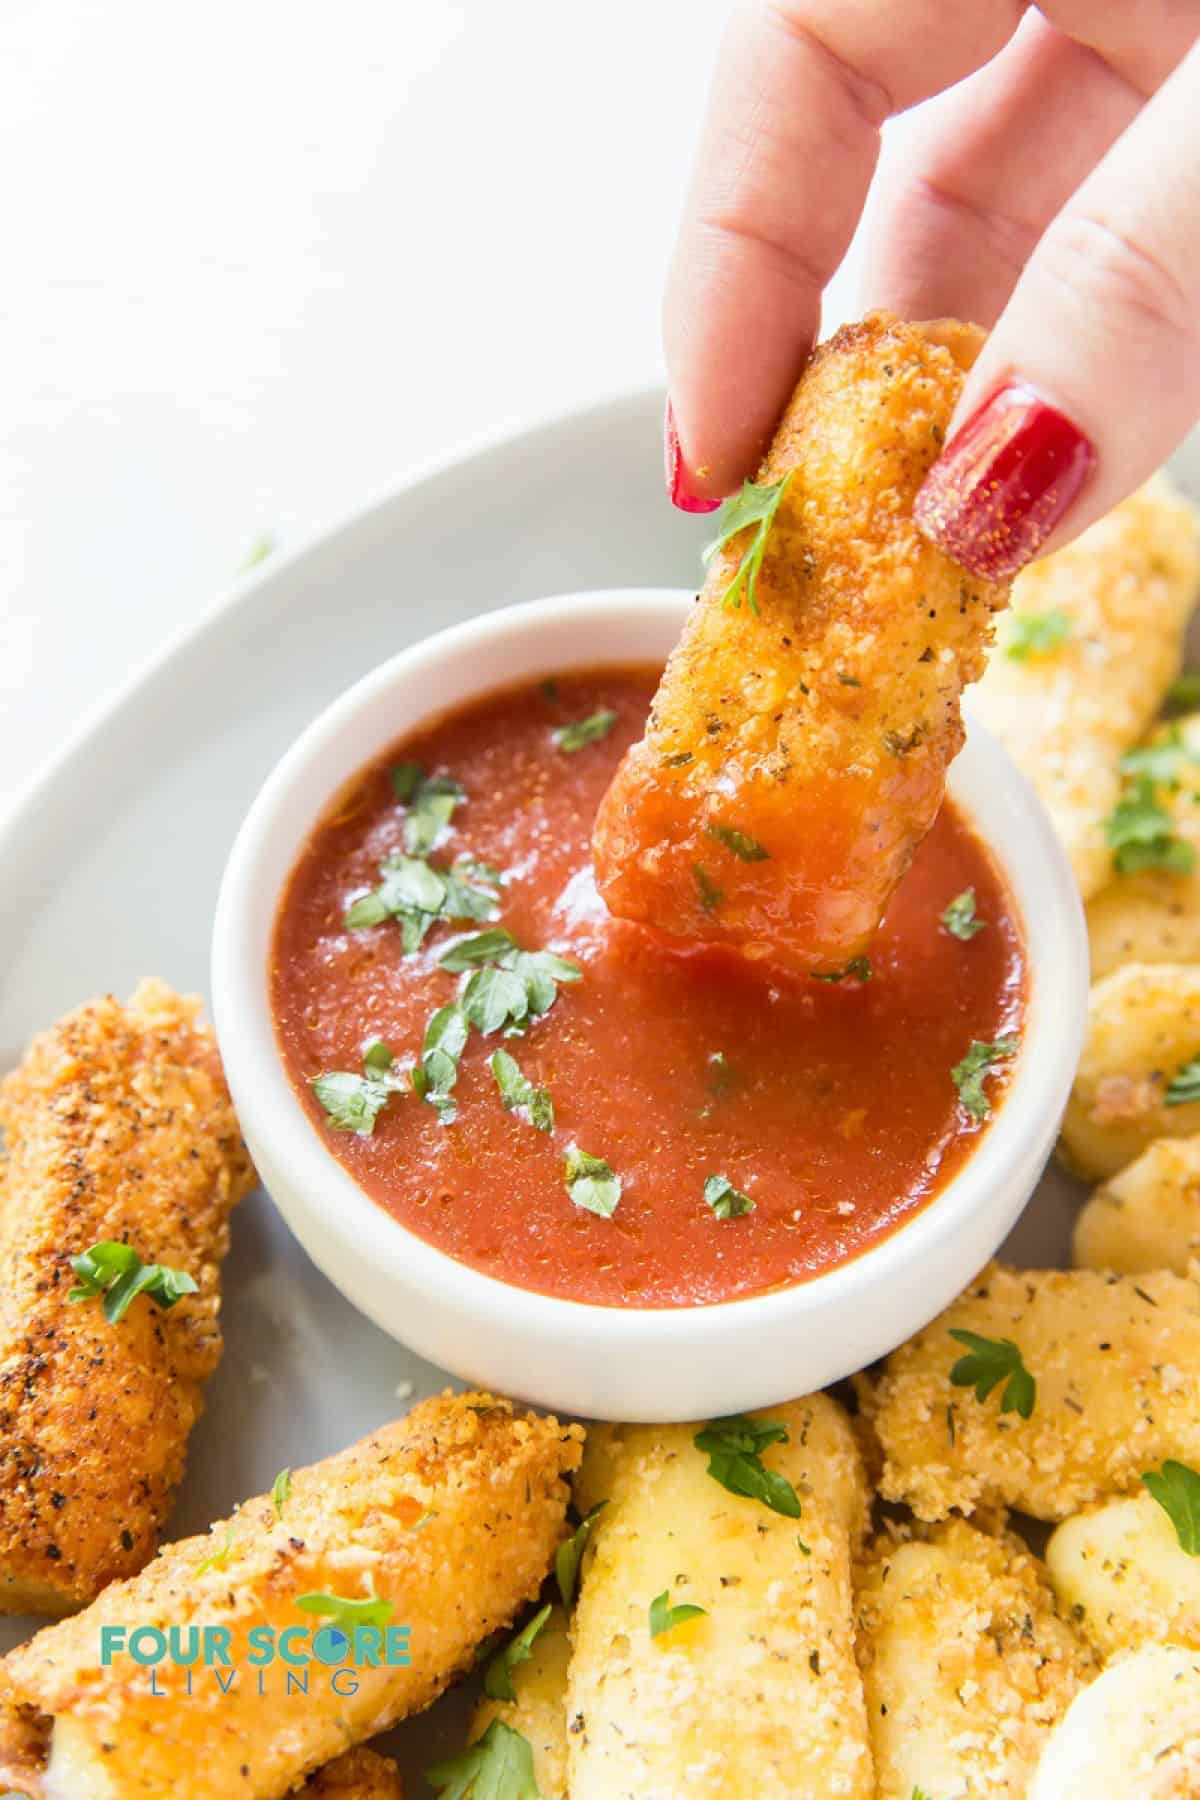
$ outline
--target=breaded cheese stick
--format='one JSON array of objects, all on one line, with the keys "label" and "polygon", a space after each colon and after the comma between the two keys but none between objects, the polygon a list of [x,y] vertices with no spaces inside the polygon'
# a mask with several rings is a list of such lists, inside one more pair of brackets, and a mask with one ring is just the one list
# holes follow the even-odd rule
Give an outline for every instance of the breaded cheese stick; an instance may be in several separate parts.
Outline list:
[{"label": "breaded cheese stick", "polygon": [[[34,1800],[165,1800],[183,1791],[190,1800],[277,1800],[314,1769],[432,1701],[471,1660],[475,1645],[537,1593],[563,1530],[568,1474],[579,1461],[582,1432],[479,1394],[425,1400],[406,1417],[321,1463],[293,1473],[285,1497],[258,1496],[206,1535],[171,1544],[138,1578],[110,1586],[84,1614],[45,1629],[0,1664],[6,1726],[0,1739],[0,1776]],[[301,1655],[324,1616],[298,1603],[308,1597],[391,1606],[389,1617],[368,1622],[410,1627],[410,1667],[380,1659],[378,1637],[344,1679],[314,1660],[307,1695],[288,1692],[284,1643]],[[195,1669],[192,1694],[183,1697],[187,1670],[166,1663],[139,1667],[128,1649],[137,1628],[224,1628],[223,1655],[213,1667]],[[121,1631],[106,1667],[101,1656],[105,1627]],[[280,1653],[265,1666],[256,1661],[265,1635]]]},{"label": "breaded cheese stick", "polygon": [[1151,1646],[1113,1664],[1078,1695],[1049,1739],[1029,1793],[1029,1800],[1193,1800],[1200,1791],[1200,1655],[1182,1648]]},{"label": "breaded cheese stick", "polygon": [[[1127,963],[1200,963],[1200,713],[1161,726],[1145,747],[1155,753],[1152,769],[1160,770],[1165,780],[1149,774],[1130,778],[1149,783],[1148,796],[1161,816],[1163,842],[1161,861],[1167,865],[1112,876],[1087,906],[1092,975],[1095,981]],[[1191,871],[1173,872],[1169,861],[1181,852],[1193,856]]]},{"label": "breaded cheese stick", "polygon": [[911,1541],[878,1540],[856,1572],[857,1640],[875,1763],[877,1800],[910,1800],[914,1793],[961,1796],[963,1800],[1023,1800],[1048,1735],[1082,1684],[1097,1672],[1094,1658],[1058,1613],[1046,1577],[1021,1540],[1009,1534],[996,1538],[957,1519]]},{"label": "breaded cheese stick", "polygon": [[1089,998],[1087,1031],[1079,1066],[1062,1125],[1060,1151],[1069,1169],[1087,1179],[1113,1177],[1158,1137],[1188,1137],[1200,1132],[1200,1100],[1188,1100],[1176,1079],[1200,1054],[1200,965],[1158,964],[1128,965],[1093,985]]},{"label": "breaded cheese stick", "polygon": [[598,814],[593,846],[600,890],[612,911],[686,938],[718,942],[804,969],[838,969],[867,949],[887,902],[941,805],[947,766],[962,745],[959,694],[978,675],[1006,589],[971,576],[920,535],[912,520],[912,501],[937,452],[982,334],[953,322],[914,326],[876,312],[818,347],[799,382],[759,475],[760,485],[787,481],[768,531],[752,604],[746,585],[727,597],[742,560],[755,549],[753,529],[742,530],[716,556],[653,702],[645,735],[626,755]]},{"label": "breaded cheese stick", "polygon": [[[584,1557],[568,1679],[568,1786],[571,1800],[606,1800],[630,1794],[642,1800],[725,1800],[733,1794],[776,1800],[811,1794],[838,1800],[873,1800],[874,1788],[861,1683],[854,1657],[850,1565],[863,1528],[868,1493],[849,1421],[833,1401],[819,1394],[752,1416],[784,1422],[790,1439],[762,1450],[762,1462],[792,1482],[803,1508],[799,1519],[771,1511],[761,1501],[730,1492],[707,1472],[708,1456],[693,1444],[700,1425],[597,1427],[596,1467],[607,1493],[597,1492],[586,1463],[578,1502],[584,1510],[606,1497]],[[652,1637],[650,1606],[662,1594],[668,1606],[699,1605],[704,1612]]]},{"label": "breaded cheese stick", "polygon": [[1077,1267],[1114,1270],[1125,1274],[1165,1268],[1184,1276],[1193,1260],[1200,1256],[1200,1136],[1156,1139],[1137,1158],[1106,1183],[1098,1187],[1081,1210],[1074,1229],[1073,1260]]},{"label": "breaded cheese stick", "polygon": [[1121,792],[1120,759],[1146,732],[1180,666],[1183,636],[1200,581],[1200,539],[1195,512],[1161,474],[1088,529],[1074,543],[1024,569],[1012,586],[1012,612],[1002,641],[969,702],[969,710],[1000,738],[1039,793],[1063,843],[1086,901],[1113,877],[1112,851],[1104,828]]},{"label": "breaded cheese stick", "polygon": [[[0,1611],[62,1614],[84,1604],[113,1579],[135,1573],[152,1556],[184,1467],[188,1435],[202,1407],[202,1387],[220,1359],[219,1272],[228,1247],[228,1213],[254,1182],[209,1027],[199,1024],[199,1001],[181,998],[160,981],[145,981],[125,1007],[110,997],[89,1002],[34,1039],[21,1066],[0,1082],[0,1121],[6,1144],[0,1187]],[[99,1298],[73,1305],[68,1298],[77,1281],[69,1259],[105,1239],[129,1243],[144,1260],[185,1271],[199,1287],[167,1310],[138,1296],[118,1324],[107,1323]]]},{"label": "breaded cheese stick", "polygon": [[532,1645],[530,1658],[510,1671],[515,1700],[510,1702],[484,1698],[475,1709],[469,1734],[469,1743],[478,1740],[496,1718],[523,1736],[530,1746],[535,1777],[542,1800],[568,1800],[567,1773],[567,1675],[571,1649],[566,1613],[556,1605]]},{"label": "breaded cheese stick", "polygon": [[1051,1582],[1064,1610],[1072,1612],[1085,1636],[1106,1656],[1154,1642],[1170,1642],[1200,1651],[1200,1562],[1182,1549],[1170,1518],[1149,1492],[1108,1501],[1092,1511],[1071,1516],[1056,1528],[1046,1546],[1046,1564]]},{"label": "breaded cheese stick", "polygon": [[[1141,1474],[1169,1458],[1200,1465],[1200,1285],[1167,1272],[1128,1277],[1085,1271],[1018,1271],[993,1263],[953,1305],[889,1357],[879,1381],[859,1377],[860,1396],[883,1446],[885,1461],[880,1487],[884,1499],[907,1502],[920,1519],[931,1520],[997,1503],[1055,1522],[1103,1496],[1138,1490]],[[991,1341],[1000,1371],[995,1388],[981,1401],[972,1386],[952,1384],[951,1368],[972,1350],[949,1334],[960,1329]],[[1037,1387],[1031,1416],[1001,1411],[1012,1361],[1006,1346],[1014,1346]]]},{"label": "breaded cheese stick", "polygon": [[359,1748],[338,1758],[321,1769],[296,1791],[305,1800],[404,1800],[402,1783],[395,1762],[367,1748]]}]

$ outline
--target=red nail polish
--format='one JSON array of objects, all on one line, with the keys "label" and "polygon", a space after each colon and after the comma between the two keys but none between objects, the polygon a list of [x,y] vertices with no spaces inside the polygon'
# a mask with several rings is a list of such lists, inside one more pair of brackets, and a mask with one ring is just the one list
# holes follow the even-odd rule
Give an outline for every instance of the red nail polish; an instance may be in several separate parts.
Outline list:
[{"label": "red nail polish", "polygon": [[688,477],[683,461],[678,433],[671,403],[668,398],[664,421],[664,448],[667,491],[672,504],[684,512],[695,514],[709,514],[719,509],[722,501],[702,498],[692,493],[688,485]]},{"label": "red nail polish", "polygon": [[1024,382],[1014,381],[1003,386],[960,427],[926,477],[914,504],[914,516],[922,533],[974,574],[993,581],[1007,580],[1032,559],[1073,504],[1096,465],[1096,450],[1076,425]]}]

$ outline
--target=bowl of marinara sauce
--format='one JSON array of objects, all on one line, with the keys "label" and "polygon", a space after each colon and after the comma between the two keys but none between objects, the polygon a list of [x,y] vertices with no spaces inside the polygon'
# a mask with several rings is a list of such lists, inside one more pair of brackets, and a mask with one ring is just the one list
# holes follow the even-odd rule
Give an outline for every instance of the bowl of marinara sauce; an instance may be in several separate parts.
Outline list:
[{"label": "bowl of marinara sauce", "polygon": [[744,1410],[822,1386],[875,1359],[937,1314],[995,1250],[1032,1191],[1053,1143],[1083,1035],[1086,944],[1075,883],[1038,800],[997,743],[971,725],[940,814],[893,899],[868,958],[822,976],[787,974],[722,948],[694,948],[606,912],[592,876],[593,819],[622,754],[637,737],[690,596],[655,591],[570,595],[500,610],[427,639],[366,677],[316,719],[268,778],[242,827],[225,872],[214,934],[214,1009],[231,1089],[263,1182],[310,1256],[354,1304],[391,1334],[455,1374],[587,1416],[664,1420]]}]

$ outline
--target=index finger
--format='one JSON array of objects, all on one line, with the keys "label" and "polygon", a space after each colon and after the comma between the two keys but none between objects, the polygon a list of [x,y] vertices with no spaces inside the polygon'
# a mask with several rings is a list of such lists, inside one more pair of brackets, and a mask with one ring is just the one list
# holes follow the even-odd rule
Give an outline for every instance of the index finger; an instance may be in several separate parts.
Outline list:
[{"label": "index finger", "polygon": [[850,243],[872,178],[884,119],[962,78],[1002,48],[1024,11],[1018,0],[947,8],[938,0],[880,7],[874,0],[742,0],[720,51],[693,178],[666,286],[665,337],[673,407],[690,489],[700,497],[721,497],[754,471],[811,347],[819,322],[821,291]]}]

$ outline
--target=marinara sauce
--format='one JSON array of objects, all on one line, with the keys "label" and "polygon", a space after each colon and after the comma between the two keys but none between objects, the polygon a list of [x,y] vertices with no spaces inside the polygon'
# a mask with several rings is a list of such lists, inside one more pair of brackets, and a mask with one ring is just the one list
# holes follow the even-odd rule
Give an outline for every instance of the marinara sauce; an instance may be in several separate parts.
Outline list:
[{"label": "marinara sauce", "polygon": [[[276,926],[271,977],[276,1030],[288,1070],[318,1132],[364,1190],[400,1223],[454,1258],[511,1284],[580,1302],[667,1308],[725,1301],[804,1280],[854,1257],[914,1215],[962,1164],[987,1126],[964,1110],[951,1072],[972,1047],[1019,1031],[1024,982],[1021,940],[1003,884],[985,848],[948,801],[893,900],[872,952],[870,980],[785,977],[726,951],[674,947],[670,939],[607,915],[591,877],[590,836],[596,811],[624,749],[640,734],[659,671],[619,667],[496,692],[410,737],[362,776],[314,831],[287,887]],[[361,1072],[363,1042],[381,1037],[394,1053],[394,1074],[420,1060],[427,1021],[467,979],[438,967],[447,947],[493,923],[437,923],[408,955],[397,919],[348,931],[346,909],[380,881],[380,863],[403,846],[409,809],[397,799],[390,771],[401,761],[456,778],[466,794],[427,857],[436,868],[466,857],[505,873],[495,918],[526,950],[553,949],[583,971],[521,1035],[471,1033],[459,1059],[452,1124],[405,1085],[380,1110],[369,1136],[333,1128],[309,1084],[323,1072]],[[488,1060],[499,1047],[513,1054],[527,1080],[551,1093],[555,1128],[547,1134],[504,1106]],[[577,1207],[563,1175],[570,1145],[606,1162],[622,1185],[610,1217]],[[753,1200],[753,1211],[722,1219],[704,1197],[712,1175]],[[982,930],[960,939],[941,922],[947,905],[970,888]],[[555,740],[555,729],[611,711],[612,726],[574,751]],[[993,1108],[1002,1098],[1007,1064],[999,1060],[982,1081]]]}]

